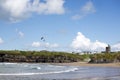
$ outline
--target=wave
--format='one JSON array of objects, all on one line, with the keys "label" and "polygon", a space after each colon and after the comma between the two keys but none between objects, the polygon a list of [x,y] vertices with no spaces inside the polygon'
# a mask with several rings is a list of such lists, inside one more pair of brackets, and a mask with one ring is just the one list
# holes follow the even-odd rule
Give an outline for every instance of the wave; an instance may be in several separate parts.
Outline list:
[{"label": "wave", "polygon": [[6,63],[0,63],[0,64],[5,65],[16,65],[24,67],[33,69],[37,69],[40,70],[41,68],[42,67],[31,65],[30,65],[27,63],[8,63],[4,62]]},{"label": "wave", "polygon": [[110,77],[99,77],[87,78],[82,78],[82,80],[120,80],[120,76],[112,76]]},{"label": "wave", "polygon": [[48,65],[48,67],[62,67],[62,68],[66,66],[62,66],[52,65]]},{"label": "wave", "polygon": [[1,73],[0,76],[25,76],[23,75],[27,76],[32,75],[36,75],[49,74],[53,74],[62,73],[69,72],[73,72],[79,69],[77,68],[71,68],[73,69],[63,70],[65,71],[60,71],[48,72],[35,73]]},{"label": "wave", "polygon": [[10,63],[4,62],[6,63],[0,63],[1,64],[10,65],[15,64],[19,64],[17,63]]},{"label": "wave", "polygon": [[32,67],[32,69],[35,69],[40,70],[42,68],[40,67]]}]

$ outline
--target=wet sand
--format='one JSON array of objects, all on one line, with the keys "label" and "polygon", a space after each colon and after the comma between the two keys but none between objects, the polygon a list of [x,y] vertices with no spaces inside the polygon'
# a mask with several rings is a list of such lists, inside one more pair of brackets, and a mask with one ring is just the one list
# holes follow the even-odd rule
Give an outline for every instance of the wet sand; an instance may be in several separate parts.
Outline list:
[{"label": "wet sand", "polygon": [[120,62],[118,63],[95,63],[81,62],[75,62],[71,63],[55,63],[53,64],[58,65],[65,66],[63,65],[68,66],[82,66],[95,67],[120,67]]}]

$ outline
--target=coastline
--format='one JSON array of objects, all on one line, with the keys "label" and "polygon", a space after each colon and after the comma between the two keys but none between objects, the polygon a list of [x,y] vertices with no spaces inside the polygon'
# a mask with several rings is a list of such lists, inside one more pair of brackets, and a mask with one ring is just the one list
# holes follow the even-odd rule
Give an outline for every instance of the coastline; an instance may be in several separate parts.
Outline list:
[{"label": "coastline", "polygon": [[84,67],[82,66],[89,67],[119,67],[120,69],[120,62],[118,63],[95,63],[81,62],[74,62],[70,63],[50,63],[54,65],[67,66],[81,66]]},{"label": "coastline", "polygon": [[[77,66],[81,67],[79,66],[84,67],[84,66],[87,67],[116,67],[120,68],[120,62],[116,63],[95,63],[81,62],[71,62],[69,63],[35,63],[38,64],[48,64],[62,66]],[[0,62],[3,63],[29,63],[27,62]],[[31,61],[31,63],[32,63],[32,62]]]}]

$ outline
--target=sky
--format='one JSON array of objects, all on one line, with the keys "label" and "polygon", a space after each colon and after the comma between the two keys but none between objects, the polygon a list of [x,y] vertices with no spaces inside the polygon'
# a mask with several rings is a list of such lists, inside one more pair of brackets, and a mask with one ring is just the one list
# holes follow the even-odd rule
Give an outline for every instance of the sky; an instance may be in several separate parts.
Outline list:
[{"label": "sky", "polygon": [[70,52],[77,51],[81,52],[82,51],[104,51],[108,44],[112,47],[112,51],[119,51],[120,49],[120,0],[0,0],[0,50],[37,50],[62,51],[66,51]]}]

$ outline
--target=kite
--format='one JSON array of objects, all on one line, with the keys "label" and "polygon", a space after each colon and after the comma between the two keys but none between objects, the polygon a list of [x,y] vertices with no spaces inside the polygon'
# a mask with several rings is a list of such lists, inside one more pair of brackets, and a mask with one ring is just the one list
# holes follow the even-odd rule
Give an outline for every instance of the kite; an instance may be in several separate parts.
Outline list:
[{"label": "kite", "polygon": [[40,40],[45,41],[45,38],[43,37],[40,38],[42,39]]}]

